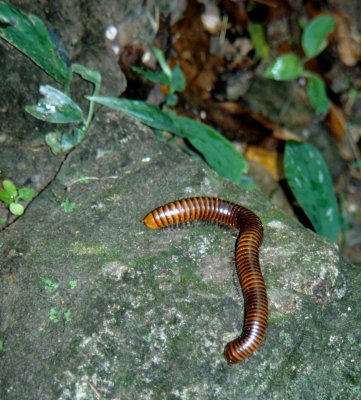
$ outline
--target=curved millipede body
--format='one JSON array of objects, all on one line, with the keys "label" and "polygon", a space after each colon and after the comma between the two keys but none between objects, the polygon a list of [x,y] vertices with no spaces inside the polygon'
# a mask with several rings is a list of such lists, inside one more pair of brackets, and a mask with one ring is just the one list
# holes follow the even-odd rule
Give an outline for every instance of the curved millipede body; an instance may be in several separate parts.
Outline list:
[{"label": "curved millipede body", "polygon": [[195,220],[215,221],[224,225],[234,227],[240,230],[236,243],[236,267],[244,298],[245,306],[243,331],[241,335],[226,345],[224,352],[225,357],[230,364],[242,361],[251,355],[260,345],[264,337],[268,319],[268,304],[266,290],[259,263],[259,250],[263,236],[262,223],[256,214],[244,207],[221,199],[208,197],[193,197],[179,200],[169,203],[158,208],[146,215],[143,221],[148,228],[153,229],[163,228],[169,225],[177,224]]}]

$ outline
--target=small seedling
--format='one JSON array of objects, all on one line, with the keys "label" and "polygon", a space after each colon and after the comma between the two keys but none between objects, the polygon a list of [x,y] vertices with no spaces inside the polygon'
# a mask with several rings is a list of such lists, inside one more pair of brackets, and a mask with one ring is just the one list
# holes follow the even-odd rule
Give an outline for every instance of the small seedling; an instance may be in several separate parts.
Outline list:
[{"label": "small seedling", "polygon": [[308,22],[305,26],[302,35],[302,45],[305,55],[302,59],[296,54],[292,52],[277,57],[269,67],[264,71],[264,76],[271,79],[284,81],[298,79],[302,77],[307,78],[306,90],[309,101],[312,107],[319,115],[324,116],[328,113],[329,107],[329,100],[327,96],[325,83],[318,74],[304,69],[304,64],[311,59],[315,57],[323,51],[327,46],[327,37],[335,28],[334,17],[327,15],[321,15]]},{"label": "small seedling", "polygon": [[182,92],[185,88],[186,84],[184,75],[181,69],[178,64],[172,69],[167,63],[163,52],[159,48],[153,47],[152,49],[155,56],[163,72],[156,72],[148,70],[145,70],[137,66],[133,66],[132,69],[146,79],[152,82],[157,83],[168,86],[168,94],[166,100],[166,106],[174,106],[178,100],[176,92]]},{"label": "small seedling", "polygon": [[67,198],[61,203],[61,207],[62,207],[64,212],[67,213],[71,213],[75,210],[76,206],[77,205],[73,202],[72,202]]},{"label": "small seedling", "polygon": [[67,324],[71,322],[72,318],[72,313],[70,309],[68,309],[64,312],[63,317],[64,323]]},{"label": "small seedling", "polygon": [[55,308],[51,308],[49,314],[49,320],[54,323],[58,323],[59,321],[59,311]]},{"label": "small seedling", "polygon": [[8,205],[10,212],[14,215],[19,216],[23,214],[25,209],[24,205],[21,204],[20,201],[28,202],[32,200],[36,193],[34,189],[29,188],[25,188],[17,189],[16,185],[10,180],[5,180],[1,183],[3,188],[0,192],[0,201]]},{"label": "small seedling", "polygon": [[43,276],[40,278],[44,285],[43,287],[45,291],[50,292],[54,291],[55,290],[59,287],[59,284],[55,282],[50,278],[46,276]]},{"label": "small seedling", "polygon": [[69,288],[71,289],[75,289],[77,286],[77,280],[70,280],[68,284],[69,284]]}]

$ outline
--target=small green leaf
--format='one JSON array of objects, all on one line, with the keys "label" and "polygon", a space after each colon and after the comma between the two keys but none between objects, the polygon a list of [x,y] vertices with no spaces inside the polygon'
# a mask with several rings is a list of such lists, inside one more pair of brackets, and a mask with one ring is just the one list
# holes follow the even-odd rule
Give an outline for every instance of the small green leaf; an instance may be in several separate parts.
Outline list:
[{"label": "small green leaf", "polygon": [[0,190],[0,201],[4,203],[9,205],[10,204],[14,201],[13,200],[12,196],[8,195],[10,194],[4,190]]},{"label": "small green leaf", "polygon": [[319,114],[324,116],[328,113],[329,109],[329,100],[326,91],[326,87],[322,79],[318,75],[314,74],[307,74],[308,79],[306,87],[307,95],[311,105],[314,110]]},{"label": "small green leaf", "polygon": [[229,179],[238,184],[239,184],[242,175],[247,169],[247,163],[240,153],[236,150],[232,143],[216,130],[200,122],[184,117],[178,117],[172,114],[168,114],[172,116],[173,120],[177,127],[177,131],[175,133],[188,139],[193,146],[203,155],[207,163],[220,175]]},{"label": "small green leaf", "polygon": [[157,107],[141,101],[110,97],[96,96],[88,96],[87,99],[95,102],[123,112],[139,120],[143,123],[153,128],[167,131],[174,132],[176,129],[172,120],[168,115]]},{"label": "small green leaf", "polygon": [[130,67],[137,73],[142,76],[146,79],[152,82],[166,85],[170,85],[170,80],[168,76],[162,72],[157,72],[149,70],[146,70],[140,67],[134,66]]},{"label": "small green leaf", "polygon": [[83,140],[85,136],[85,130],[83,124],[79,127],[75,127],[71,132],[66,131],[62,132],[58,130],[50,132],[45,135],[45,140],[47,144],[51,149],[54,155],[56,155],[68,152]]},{"label": "small green leaf", "polygon": [[98,70],[87,67],[84,66],[80,64],[75,63],[71,65],[71,70],[76,73],[80,75],[83,79],[94,84],[95,86],[99,87],[101,83],[101,75],[99,71]]},{"label": "small green leaf", "polygon": [[248,25],[248,30],[250,34],[251,40],[256,52],[256,57],[262,61],[263,62],[268,62],[269,56],[269,47],[266,40],[264,29],[263,25],[259,23],[249,22]]},{"label": "small green leaf", "polygon": [[53,281],[50,277],[44,276],[40,277],[40,278],[44,286],[43,287],[45,291],[50,292],[54,291],[55,290],[59,287],[59,284]]},{"label": "small green leaf", "polygon": [[185,89],[186,85],[186,81],[183,72],[178,64],[173,68],[172,72],[172,76],[170,84],[170,88],[172,92],[181,92]]},{"label": "small green leaf", "polygon": [[6,218],[2,216],[0,216],[0,224],[5,224],[6,222]]},{"label": "small green leaf", "polygon": [[177,104],[178,100],[178,96],[174,93],[169,93],[166,98],[166,105],[169,106],[173,106]]},{"label": "small green leaf", "polygon": [[326,237],[335,242],[340,228],[340,220],[337,202],[330,174],[327,165],[319,151],[314,146],[309,143],[299,143],[290,141],[286,143],[285,160],[285,172],[288,183],[294,195],[315,228],[316,232]]},{"label": "small green leaf", "polygon": [[49,85],[40,86],[40,93],[45,97],[39,101],[37,105],[25,107],[25,110],[36,118],[45,121],[53,123],[65,123],[84,122],[83,114],[80,108],[71,98],[61,91]]},{"label": "small green leaf", "polygon": [[157,59],[160,66],[165,75],[170,79],[172,78],[172,71],[165,59],[164,54],[159,48],[153,47],[152,49],[154,54]]},{"label": "small green leaf", "polygon": [[0,36],[24,54],[61,84],[66,87],[71,79],[71,73],[70,69],[60,55],[62,53],[53,40],[49,32],[44,24],[39,18],[34,15],[25,13],[14,6],[4,2],[0,2],[0,21],[2,21],[0,28]]},{"label": "small green leaf", "polygon": [[27,201],[31,201],[35,195],[36,193],[36,191],[34,189],[30,188],[22,188],[18,190],[19,196],[22,200]]},{"label": "small green leaf", "polygon": [[69,284],[70,289],[75,289],[77,286],[77,280],[73,279],[74,280],[70,280],[68,284]]},{"label": "small green leaf", "polygon": [[303,32],[302,37],[302,46],[308,60],[316,56],[324,50],[327,46],[327,36],[335,29],[335,25],[334,18],[329,15],[320,15],[309,22],[306,26]]},{"label": "small green leaf", "polygon": [[303,65],[300,59],[296,54],[291,52],[283,55],[275,59],[267,68],[264,73],[264,76],[271,79],[284,81],[296,79],[302,76],[303,72]]},{"label": "small green leaf", "polygon": [[67,309],[64,313],[63,315],[64,323],[67,324],[71,322],[72,318],[72,311],[69,309]]},{"label": "small green leaf", "polygon": [[358,160],[352,163],[353,168],[354,167],[357,168],[361,168],[361,160]]},{"label": "small green leaf", "polygon": [[9,207],[10,212],[14,215],[19,216],[23,214],[25,209],[24,208],[21,204],[17,203],[11,203]]},{"label": "small green leaf", "polygon": [[55,308],[51,308],[49,314],[49,320],[54,323],[58,323],[59,321],[59,311]]},{"label": "small green leaf", "polygon": [[18,192],[17,191],[16,185],[10,180],[4,180],[2,183],[2,185],[4,189],[12,198],[16,197]]}]

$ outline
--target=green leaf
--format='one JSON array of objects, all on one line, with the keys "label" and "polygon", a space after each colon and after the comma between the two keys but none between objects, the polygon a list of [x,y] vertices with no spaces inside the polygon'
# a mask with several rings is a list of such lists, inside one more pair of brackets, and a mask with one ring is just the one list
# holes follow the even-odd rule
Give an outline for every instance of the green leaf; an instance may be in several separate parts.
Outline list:
[{"label": "green leaf", "polygon": [[48,292],[51,292],[55,290],[59,287],[59,284],[52,280],[50,277],[46,276],[43,276],[39,278],[41,279],[41,280],[44,285],[44,290]]},{"label": "green leaf", "polygon": [[161,68],[165,75],[169,77],[170,80],[172,77],[172,71],[167,62],[166,61],[164,54],[159,48],[153,47],[152,49],[155,56]]},{"label": "green leaf", "polygon": [[173,106],[177,104],[178,100],[178,96],[174,93],[169,93],[166,98],[166,105],[169,106]]},{"label": "green leaf", "polygon": [[100,96],[88,96],[87,99],[95,102],[123,112],[139,120],[143,123],[153,128],[173,132],[175,132],[176,128],[171,118],[164,112],[157,107],[141,101]]},{"label": "green leaf", "polygon": [[329,109],[329,105],[330,103],[326,91],[326,87],[323,80],[319,76],[315,74],[307,74],[308,79],[306,87],[307,95],[311,105],[314,110],[319,114],[324,116],[328,113]]},{"label": "green leaf", "polygon": [[172,75],[170,84],[170,88],[172,92],[181,92],[185,89],[186,85],[186,81],[183,72],[178,64],[173,68],[172,73]]},{"label": "green leaf", "polygon": [[152,82],[166,85],[170,85],[170,80],[168,76],[163,72],[157,72],[149,70],[146,70],[140,67],[134,66],[130,67],[137,73],[142,76],[146,79]]},{"label": "green leaf", "polygon": [[200,122],[188,118],[172,115],[173,120],[177,127],[177,134],[188,139],[193,146],[203,155],[206,161],[218,174],[231,180],[239,185],[242,174],[247,171],[247,163],[240,153],[236,150],[232,143],[216,130]]},{"label": "green leaf", "polygon": [[16,197],[18,193],[16,186],[11,180],[3,180],[2,185],[5,191],[12,197]]},{"label": "green leaf", "polygon": [[284,81],[296,79],[302,76],[304,71],[303,69],[303,65],[299,57],[294,53],[291,52],[276,58],[267,68],[264,73],[264,76],[271,79]]},{"label": "green leaf", "polygon": [[361,160],[358,160],[352,163],[352,167],[359,168],[361,168]]},{"label": "green leaf", "polygon": [[99,87],[101,83],[101,75],[99,71],[98,70],[83,66],[83,65],[75,63],[71,65],[71,70],[76,73],[80,75],[83,79],[94,84],[95,86]]},{"label": "green leaf", "polygon": [[320,15],[309,22],[306,26],[303,32],[302,37],[302,46],[306,56],[308,60],[309,59],[314,57],[323,51],[327,46],[327,36],[335,29],[335,25],[334,18],[329,15]]},{"label": "green leaf", "polygon": [[240,176],[247,170],[247,164],[243,157],[239,154],[231,143],[217,131],[199,122],[186,118],[178,117],[172,113],[168,113],[164,112],[157,107],[150,105],[144,102],[132,100],[107,97],[96,96],[92,97],[87,97],[88,99],[112,108],[117,109],[139,120],[150,127],[171,132],[180,136],[187,138],[192,144],[204,157],[209,165],[213,167],[219,174],[239,184]]},{"label": "green leaf", "polygon": [[66,199],[61,203],[61,207],[62,207],[64,212],[67,213],[71,213],[76,209],[76,205],[73,201],[72,203],[68,198],[64,198]]},{"label": "green leaf", "polygon": [[269,56],[269,48],[266,39],[263,25],[259,23],[249,22],[248,25],[248,30],[250,34],[251,40],[256,52],[256,57],[262,61],[263,62],[268,62]]},{"label": "green leaf", "polygon": [[47,144],[51,149],[54,155],[70,152],[69,151],[82,141],[85,137],[85,128],[82,124],[80,127],[76,127],[70,132],[66,131],[62,132],[58,130],[50,132],[45,135],[45,140]]},{"label": "green leaf", "polygon": [[36,193],[36,191],[34,189],[30,188],[22,188],[18,190],[19,196],[22,200],[27,201],[31,201],[35,195]]},{"label": "green leaf", "polygon": [[71,309],[66,309],[68,310],[64,311],[63,317],[65,325],[66,324],[67,324],[71,322],[72,318],[72,313]]},{"label": "green leaf", "polygon": [[2,2],[0,5],[0,20],[2,24],[0,27],[0,36],[15,47],[24,54],[61,84],[66,87],[71,79],[71,73],[70,69],[59,55],[60,52],[44,24],[39,18],[34,15],[25,13],[10,4]]},{"label": "green leaf", "polygon": [[13,202],[13,198],[12,197],[8,192],[4,190],[0,190],[0,201],[9,205],[10,204]]},{"label": "green leaf", "polygon": [[316,232],[326,237],[335,242],[340,228],[340,220],[337,202],[330,174],[327,165],[319,151],[314,146],[309,143],[301,143],[289,141],[286,145],[285,158],[285,172],[288,183],[294,195],[315,228]]},{"label": "green leaf", "polygon": [[21,204],[13,202],[13,203],[10,204],[9,208],[10,212],[14,215],[19,216],[23,214],[25,209],[24,208]]},{"label": "green leaf", "polygon": [[6,222],[6,218],[2,216],[0,216],[0,225],[7,223]]},{"label": "green leaf", "polygon": [[49,314],[49,320],[54,323],[58,323],[59,321],[59,311],[55,308],[51,308]]},{"label": "green leaf", "polygon": [[45,97],[39,101],[37,105],[24,107],[26,111],[35,117],[41,120],[53,123],[65,123],[84,122],[83,114],[80,108],[71,98],[61,91],[49,85],[40,86],[40,93]]}]

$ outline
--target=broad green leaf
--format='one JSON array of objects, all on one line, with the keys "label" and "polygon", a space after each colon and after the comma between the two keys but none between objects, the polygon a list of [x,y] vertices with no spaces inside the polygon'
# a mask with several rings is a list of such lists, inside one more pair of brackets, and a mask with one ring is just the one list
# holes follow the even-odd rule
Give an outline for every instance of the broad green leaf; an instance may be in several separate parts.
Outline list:
[{"label": "broad green leaf", "polygon": [[169,77],[170,80],[172,77],[172,71],[167,62],[166,61],[163,51],[158,48],[154,47],[152,49],[155,56],[161,68],[165,75]]},{"label": "broad green leaf", "polygon": [[24,208],[21,204],[17,203],[11,203],[9,207],[10,212],[14,215],[19,216],[23,214],[24,212]]},{"label": "broad green leaf", "polygon": [[329,108],[329,100],[327,96],[326,89],[324,82],[318,75],[314,74],[307,74],[308,79],[306,87],[308,98],[312,107],[318,114],[323,115],[327,115]]},{"label": "broad green leaf", "polygon": [[149,70],[146,70],[140,67],[135,66],[131,66],[132,70],[142,76],[146,79],[152,82],[166,85],[170,85],[170,78],[163,72],[157,72]]},{"label": "broad green leaf", "polygon": [[101,83],[101,75],[99,71],[98,70],[83,66],[83,65],[75,63],[71,65],[71,70],[76,73],[80,75],[83,79],[94,84],[95,86],[99,87]]},{"label": "broad green leaf", "polygon": [[22,200],[27,201],[31,201],[35,195],[36,193],[36,191],[34,189],[30,188],[22,188],[18,190],[19,196]]},{"label": "broad green leaf", "polygon": [[40,93],[45,97],[39,101],[37,105],[24,107],[26,111],[35,117],[41,120],[53,123],[64,123],[83,122],[83,114],[80,108],[71,98],[61,91],[49,85],[40,86]]},{"label": "broad green leaf", "polygon": [[200,122],[188,118],[171,115],[177,127],[177,134],[188,139],[193,146],[202,154],[208,164],[220,175],[229,179],[238,184],[239,184],[243,173],[247,171],[247,163],[240,153],[236,150],[232,143],[216,130]]},{"label": "broad green leaf", "polygon": [[303,65],[299,57],[294,53],[291,52],[276,58],[267,68],[264,73],[264,76],[271,79],[284,81],[296,79],[302,76],[304,71],[303,69]]},{"label": "broad green leaf", "polygon": [[176,128],[171,118],[165,113],[157,107],[141,101],[110,97],[96,96],[88,96],[87,99],[95,102],[123,112],[139,120],[146,125],[158,129],[173,132],[175,132]]},{"label": "broad green leaf", "polygon": [[330,174],[327,165],[319,151],[312,145],[308,143],[300,143],[289,141],[286,146],[284,166],[288,183],[294,195],[315,228],[316,232],[326,237],[335,242],[340,228],[340,220],[337,202]]},{"label": "broad green leaf", "polygon": [[0,26],[0,36],[15,47],[61,84],[66,87],[71,79],[71,73],[70,69],[65,62],[59,55],[60,52],[43,22],[39,18],[34,15],[25,13],[9,3],[0,2],[0,20],[2,23]]},{"label": "broad green leaf", "polygon": [[269,56],[269,47],[266,40],[264,29],[263,25],[259,23],[249,22],[248,24],[248,28],[253,46],[254,46],[257,58],[261,60],[263,62],[268,62]]},{"label": "broad green leaf", "polygon": [[17,189],[15,184],[10,180],[3,180],[2,185],[5,191],[12,197],[13,197],[17,196]]},{"label": "broad green leaf", "polygon": [[97,96],[87,97],[87,98],[101,104],[121,111],[139,120],[150,127],[171,132],[177,135],[187,138],[192,144],[204,157],[209,165],[213,167],[220,175],[224,176],[239,184],[240,177],[247,169],[247,163],[230,142],[217,131],[211,128],[206,125],[188,118],[178,117],[174,114],[164,112],[157,107],[148,104],[144,102],[132,100]]},{"label": "broad green leaf", "polygon": [[320,15],[309,22],[306,26],[303,32],[302,37],[302,46],[305,53],[307,59],[313,58],[323,51],[327,46],[327,36],[335,29],[335,25],[334,18],[329,15]]},{"label": "broad green leaf", "polygon": [[173,68],[172,72],[172,76],[171,80],[170,87],[173,92],[181,92],[185,89],[186,85],[185,77],[179,65],[178,64]]},{"label": "broad green leaf", "polygon": [[[7,223],[6,222],[6,221],[5,217],[0,216],[0,225]],[[2,350],[1,347],[1,340],[0,343],[0,352]]]}]

